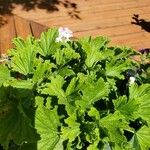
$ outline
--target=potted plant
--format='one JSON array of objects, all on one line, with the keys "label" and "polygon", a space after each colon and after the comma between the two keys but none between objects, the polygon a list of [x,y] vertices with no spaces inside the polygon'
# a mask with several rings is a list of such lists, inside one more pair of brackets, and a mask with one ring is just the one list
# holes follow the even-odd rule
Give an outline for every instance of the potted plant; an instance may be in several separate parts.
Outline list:
[{"label": "potted plant", "polygon": [[[127,150],[131,149],[142,150],[148,150],[150,147],[149,139],[150,135],[150,71],[149,64],[145,63],[145,59],[149,59],[149,54],[141,54],[130,48],[117,46],[111,47],[108,45],[109,41],[106,37],[86,37],[75,40],[71,40],[72,32],[66,28],[50,29],[46,32],[42,33],[40,39],[35,39],[34,37],[30,37],[24,40],[19,37],[13,40],[14,48],[8,51],[8,57],[9,59],[0,65],[0,142],[4,150],[12,149],[23,150],[75,150]],[[138,62],[131,58],[135,55],[138,55],[142,61]]]}]

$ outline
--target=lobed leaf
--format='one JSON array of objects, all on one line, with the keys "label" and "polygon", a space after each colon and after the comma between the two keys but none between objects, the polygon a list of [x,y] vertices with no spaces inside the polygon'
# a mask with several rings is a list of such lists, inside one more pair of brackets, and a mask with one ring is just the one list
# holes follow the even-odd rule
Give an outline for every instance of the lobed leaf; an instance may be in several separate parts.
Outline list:
[{"label": "lobed leaf", "polygon": [[4,147],[7,150],[9,145],[9,143],[12,139],[13,140],[15,144],[21,145],[25,142],[29,143],[33,143],[37,141],[39,138],[39,137],[36,132],[32,124],[31,123],[30,119],[25,116],[21,113],[19,111],[15,105],[10,102],[8,102],[4,104],[6,105],[1,105],[0,108],[2,110],[3,116],[0,112],[0,142]]},{"label": "lobed leaf", "polygon": [[14,39],[14,43],[16,47],[10,52],[11,60],[11,64],[12,70],[20,73],[26,75],[32,73],[33,73],[34,64],[35,56],[35,45],[33,45],[33,38],[31,37],[27,37],[29,38],[25,41],[24,41],[20,38],[18,38]]},{"label": "lobed leaf", "polygon": [[0,65],[0,87],[1,87],[3,83],[9,80],[10,80],[11,76],[10,78],[10,72],[6,66],[2,65]]},{"label": "lobed leaf", "polygon": [[49,150],[58,150],[58,147],[62,147],[62,143],[60,142],[60,138],[58,130],[58,128],[60,125],[59,117],[57,113],[57,108],[55,108],[52,110],[50,110],[44,107],[40,102],[38,105],[38,107],[35,114],[35,127],[37,131],[41,138],[38,142],[37,145],[38,150],[44,150],[42,149]]},{"label": "lobed leaf", "polygon": [[54,29],[50,29],[46,32],[43,32],[41,35],[40,39],[36,42],[36,46],[37,52],[41,54],[41,55],[46,57],[47,56],[54,54],[57,49],[59,49],[60,46],[59,43],[55,42],[58,35],[58,30],[53,28]]},{"label": "lobed leaf", "polygon": [[73,114],[70,116],[66,119],[65,118],[65,123],[69,125],[66,127],[64,127],[60,130],[62,130],[62,134],[61,137],[64,141],[68,139],[69,139],[69,141],[70,143],[74,141],[77,137],[77,135],[78,137],[81,131],[80,130],[80,123],[77,122],[76,119],[77,121],[76,114]]},{"label": "lobed leaf", "polygon": [[130,142],[132,145],[134,149],[139,150],[149,150],[150,146],[150,141],[149,143],[150,135],[150,128],[145,126],[143,126],[143,127],[136,132],[135,132],[133,137]]},{"label": "lobed leaf", "polygon": [[89,79],[82,90],[81,88],[82,94],[83,92],[82,100],[78,101],[76,104],[82,107],[82,109],[84,109],[90,107],[91,107],[91,105],[95,102],[108,95],[109,91],[108,84],[104,82],[105,81],[101,78],[100,78],[95,82],[91,83],[88,81],[90,81]]},{"label": "lobed leaf", "polygon": [[83,38],[80,40],[81,46],[82,44],[82,49],[84,50],[86,54],[86,58],[85,63],[87,66],[87,67],[91,68],[91,67],[95,66],[96,63],[101,60],[105,58],[103,55],[103,53],[104,52],[100,51],[108,42],[108,40],[107,39],[102,37],[98,37],[93,39],[90,37],[86,37],[88,38]]}]

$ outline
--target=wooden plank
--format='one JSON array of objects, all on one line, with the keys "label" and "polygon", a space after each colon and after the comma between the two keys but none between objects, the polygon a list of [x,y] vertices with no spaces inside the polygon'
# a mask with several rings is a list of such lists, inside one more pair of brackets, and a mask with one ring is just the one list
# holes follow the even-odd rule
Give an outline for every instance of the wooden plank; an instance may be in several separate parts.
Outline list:
[{"label": "wooden plank", "polygon": [[35,22],[32,21],[30,22],[31,26],[32,33],[34,37],[39,38],[42,32],[47,30],[49,28],[45,26]]},{"label": "wooden plank", "polygon": [[[135,20],[132,19],[133,13],[129,13],[127,16],[123,16],[115,14],[115,16],[111,17],[108,16],[108,14],[99,15],[101,14],[95,15],[97,14],[89,15],[88,14],[86,15],[90,18],[85,18],[81,20],[75,20],[71,19],[68,17],[63,17],[65,18],[61,17],[56,19],[49,19],[37,21],[38,22],[41,24],[49,26],[61,26],[65,25],[66,27],[66,25],[71,26],[78,26],[78,28],[81,24],[86,30],[85,25],[90,24],[96,24],[95,25],[97,24],[101,27],[112,26],[114,25],[112,24],[123,25],[119,23],[121,22],[125,22],[124,23],[128,24],[132,23],[130,22]],[[148,13],[142,13],[140,14],[140,18],[144,19],[149,20],[150,16],[150,12]],[[93,25],[91,27],[91,25],[90,26],[90,28],[95,26]],[[150,6],[149,9],[150,11]]]},{"label": "wooden plank", "polygon": [[[108,0],[107,1],[107,3],[103,3],[102,1],[98,0],[87,1],[83,0],[84,1],[78,0],[70,0],[70,3],[72,3],[76,4],[77,10],[82,11],[93,10],[93,8],[97,8],[97,9],[97,10],[103,11],[107,10],[108,11],[119,9],[121,9],[125,8],[125,9],[129,8],[133,8],[147,6],[149,4],[149,0],[144,0],[144,2],[142,1],[131,1],[129,0],[112,3],[112,1]],[[22,12],[24,14],[29,14],[29,15],[33,13],[34,12],[39,15],[39,14],[44,13],[46,14],[44,10],[43,12],[44,7],[43,9],[39,9],[37,6],[34,10],[30,10],[30,12],[22,11],[22,7],[20,6],[16,6],[15,10],[12,12],[17,15],[21,15],[23,14],[18,14],[18,12]],[[53,11],[55,12],[54,13],[50,13],[49,14],[47,10],[47,14],[51,15],[51,14],[53,15],[55,13],[55,14],[60,14],[64,13],[68,10],[69,10],[74,7],[69,6],[68,8],[65,8],[63,4],[64,3],[63,0],[62,1],[62,4],[61,1],[59,5],[54,5],[60,10],[58,11]],[[102,8],[100,9],[99,10],[98,8]],[[46,11],[46,8],[45,9]]]},{"label": "wooden plank", "polygon": [[[48,22],[44,24],[43,22],[43,24],[51,27],[55,27],[66,26],[72,30],[73,32],[86,31],[95,29],[99,29],[111,27],[118,26],[127,25],[131,24],[131,20],[132,22],[133,20],[131,16],[126,16],[128,17],[118,17],[109,19],[105,18],[104,20],[100,21],[100,19],[91,20],[87,21],[72,21],[71,23],[65,22],[61,22],[61,21],[56,23],[56,24],[51,23],[53,22]],[[144,18],[149,16],[150,18],[150,15],[148,14],[144,15],[143,14],[141,18],[145,17]],[[136,26],[135,24],[134,26]]]},{"label": "wooden plank", "polygon": [[123,35],[110,38],[112,39],[112,43],[115,44],[123,45],[127,45],[127,46],[132,44],[133,43],[141,43],[142,41],[142,43],[146,41],[150,40],[150,39],[146,37],[144,33],[134,33],[136,34],[131,34]]},{"label": "wooden plank", "polygon": [[30,26],[30,22],[27,20],[17,16],[14,16],[15,25],[16,29],[16,32],[17,36],[21,37],[25,39],[27,36],[32,35],[31,29]]},{"label": "wooden plank", "polygon": [[[110,0],[107,0],[107,3],[103,3],[99,0],[98,1],[94,0],[90,1],[73,1],[69,0],[72,2],[76,3],[77,5],[77,10],[81,12],[77,13],[79,14],[79,16],[83,13],[89,12],[86,14],[90,14],[91,11],[101,12],[108,11],[111,13],[110,11],[120,9],[120,10],[124,9],[125,10],[129,8],[138,8],[139,10],[142,9],[143,5],[144,7],[148,6],[149,2],[148,0],[142,1],[131,1],[129,0],[117,3],[113,3],[112,4]],[[22,7],[18,8],[19,6],[13,11],[16,14],[24,18],[27,18],[31,20],[39,20],[46,18],[55,18],[61,16],[61,17],[68,16],[68,11],[72,11],[73,13],[74,9],[70,10],[70,8],[67,9],[62,6],[59,6],[58,4],[59,11],[51,13],[45,11],[41,9],[37,9],[29,11],[31,12],[22,11]],[[149,10],[144,8],[144,11],[149,11]]]},{"label": "wooden plank", "polygon": [[145,48],[150,48],[150,42],[148,40],[143,42],[132,43],[128,46],[130,46],[136,50],[139,50]]},{"label": "wooden plank", "polygon": [[142,31],[140,26],[136,26],[132,24],[126,24],[128,25],[123,25],[111,27],[106,28],[96,29],[84,31],[75,32],[74,35],[74,36],[78,37],[85,36],[91,36],[89,35],[96,36],[108,36],[110,37],[123,35],[127,34],[136,33],[144,32],[143,29]]},{"label": "wooden plank", "polygon": [[81,19],[82,20],[78,19],[71,19],[69,15],[63,13],[58,15],[59,16],[53,15],[52,14],[47,16],[46,18],[46,16],[37,18],[36,21],[42,23],[50,22],[56,24],[54,23],[60,22],[64,23],[64,19],[69,25],[69,23],[73,23],[85,21],[95,20],[100,19],[99,21],[100,23],[100,20],[103,21],[107,18],[108,19],[119,17],[124,17],[128,16],[132,17],[133,14],[138,14],[142,15],[145,14],[149,14],[150,12],[150,5],[146,6],[142,8],[141,7],[139,8],[129,8],[131,9],[124,8],[123,10],[123,8],[119,10],[109,11],[102,11],[100,7],[99,9],[94,8],[88,11],[83,12],[82,10],[80,14],[78,14]]},{"label": "wooden plank", "polygon": [[103,11],[111,11],[119,9],[123,9],[126,8],[124,9],[133,8],[139,8],[144,7],[148,5],[149,5],[149,0],[144,0],[144,2],[134,1],[125,1],[127,2],[123,1],[118,3],[111,3],[111,1],[109,0],[109,3],[102,3],[100,0],[97,2],[93,0],[94,3],[91,3],[91,0],[90,2],[82,1],[82,3],[77,1],[74,2],[77,3],[77,8],[81,11],[86,11],[92,9],[90,8],[94,9],[96,8],[97,10],[105,12]]},{"label": "wooden plank", "polygon": [[[68,23],[73,23],[85,21],[95,20],[100,19],[99,22],[103,22],[105,19],[109,19],[117,17],[132,17],[133,14],[140,14],[140,16],[144,14],[149,14],[150,12],[150,6],[146,6],[142,8],[138,8],[126,9],[126,8],[118,10],[110,11],[101,11],[101,9],[100,7],[98,10],[96,8],[85,12],[81,11],[81,13],[77,14],[81,19],[76,19],[72,18],[68,15],[64,13],[58,14],[52,15],[54,14],[49,15],[39,14],[39,15],[36,19],[36,15],[34,18],[31,18],[37,22],[46,24],[47,22],[51,22],[55,24],[59,22],[65,23],[64,22]],[[98,11],[99,9],[100,11]]]},{"label": "wooden plank", "polygon": [[109,45],[110,46],[121,46],[125,47],[123,46],[133,48],[135,50],[139,50],[143,48],[148,48],[146,47],[145,47],[144,42],[138,42],[127,44],[122,44],[110,42]]},{"label": "wooden plank", "polygon": [[7,21],[7,23],[3,26],[0,28],[0,54],[5,54],[9,48],[12,48],[12,40],[15,36],[16,37],[15,27],[14,22],[14,17],[12,16],[5,16],[5,17]]}]

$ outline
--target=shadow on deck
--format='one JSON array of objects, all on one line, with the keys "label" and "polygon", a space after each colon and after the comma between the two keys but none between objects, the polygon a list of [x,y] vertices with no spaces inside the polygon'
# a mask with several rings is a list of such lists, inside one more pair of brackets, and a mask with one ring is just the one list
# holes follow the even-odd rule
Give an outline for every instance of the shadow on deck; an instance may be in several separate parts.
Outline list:
[{"label": "shadow on deck", "polygon": [[130,23],[140,26],[141,26],[141,29],[146,31],[149,32],[150,32],[150,21],[146,21],[145,19],[140,19],[139,14],[134,14],[132,18],[133,20],[135,20]]},{"label": "shadow on deck", "polygon": [[20,5],[22,6],[22,10],[27,11],[34,10],[38,8],[38,9],[42,9],[47,11],[49,13],[57,11],[59,11],[59,5],[63,6],[64,8],[68,9],[67,14],[72,18],[81,19],[79,15],[80,11],[78,11],[78,7],[76,3],[66,0],[62,1],[58,0],[0,0],[0,27],[6,23],[7,23],[3,16],[8,15],[12,15],[13,11],[14,10],[16,6]]}]

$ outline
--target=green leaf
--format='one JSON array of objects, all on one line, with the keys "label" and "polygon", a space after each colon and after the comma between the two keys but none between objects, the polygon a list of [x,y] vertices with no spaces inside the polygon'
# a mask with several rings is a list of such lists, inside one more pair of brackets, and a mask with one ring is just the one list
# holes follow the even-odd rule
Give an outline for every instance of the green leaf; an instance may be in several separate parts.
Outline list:
[{"label": "green leaf", "polygon": [[0,65],[0,88],[4,82],[10,80],[10,72],[6,66],[2,65]]},{"label": "green leaf", "polygon": [[69,84],[66,90],[65,94],[67,99],[67,103],[65,104],[66,110],[68,114],[68,115],[72,115],[76,109],[76,107],[75,102],[80,99],[81,99],[81,97],[79,93],[79,89],[83,86],[83,83],[81,83],[85,80],[81,81],[80,82],[79,76],[77,77],[72,78],[72,79]]},{"label": "green leaf", "polygon": [[131,99],[127,101],[127,97],[125,96],[121,96],[123,97],[120,97],[117,99],[113,101],[114,105],[116,110],[121,111],[119,112],[125,116],[127,120],[132,120],[136,119],[137,115],[137,112],[139,108],[139,104],[140,105],[138,101],[134,99]]},{"label": "green leaf", "polygon": [[64,57],[65,63],[67,63],[72,60],[75,59],[79,59],[80,57],[79,53],[76,53],[74,49],[68,44],[66,44],[66,48],[64,48],[62,49],[64,53]]},{"label": "green leaf", "polygon": [[139,86],[136,84],[132,84],[129,89],[130,96],[129,94],[130,98],[131,99],[135,99],[141,97],[146,94],[150,94],[150,84],[143,84],[140,86]]},{"label": "green leaf", "polygon": [[98,145],[100,138],[99,128],[98,127],[96,123],[94,122],[90,122],[88,121],[83,124],[84,128],[85,135],[86,139],[88,142],[93,144],[93,147],[95,144],[95,148],[97,144]]},{"label": "green leaf", "polygon": [[6,87],[6,85],[11,86],[15,88],[22,89],[32,89],[34,85],[34,83],[32,83],[32,80],[20,80],[12,79],[10,82],[5,84]]},{"label": "green leaf", "polygon": [[121,145],[124,143],[126,143],[126,139],[124,135],[123,134],[123,129],[126,129],[127,125],[127,124],[124,117],[119,113],[115,113],[113,114],[109,114],[109,115],[105,117],[100,120],[100,124],[108,130],[108,136],[111,142],[115,142],[113,143]]},{"label": "green leaf", "polygon": [[100,50],[102,48],[108,43],[108,40],[106,38],[102,37],[98,37],[93,39],[90,37],[91,38],[87,37],[89,38],[83,38],[80,40],[81,46],[82,44],[82,49],[84,50],[86,54],[86,58],[85,63],[89,68],[94,67],[97,62],[100,61],[105,58],[103,54]]},{"label": "green leaf", "polygon": [[55,59],[57,64],[59,65],[64,64],[65,61],[63,57],[64,53],[63,50],[59,49],[57,49],[55,55],[54,53],[54,57]]},{"label": "green leaf", "polygon": [[87,148],[87,150],[99,150],[98,146],[97,148],[98,142],[94,142],[94,143],[89,145]]},{"label": "green leaf", "polygon": [[51,82],[46,84],[44,88],[45,89],[41,89],[41,93],[43,94],[47,94],[51,96],[57,96],[58,100],[58,104],[65,104],[65,107],[67,111],[67,113],[71,115],[74,111],[75,110],[75,106],[73,97],[67,97],[67,96],[62,87],[63,87],[64,83],[65,83],[63,77],[62,77],[59,75],[58,75],[55,77],[52,76],[51,78]]},{"label": "green leaf", "polygon": [[2,86],[1,88],[0,86],[0,104],[8,100],[7,95],[9,95],[9,93],[8,88],[6,88]]},{"label": "green leaf", "polygon": [[105,81],[101,78],[99,78],[97,82],[92,82],[94,83],[90,82],[92,83],[88,82],[90,81],[89,79],[82,90],[81,88],[82,94],[83,92],[82,100],[77,101],[77,103],[75,103],[83,108],[87,108],[91,106],[91,104],[92,104],[97,101],[101,99],[102,98],[103,98],[108,95],[109,91],[108,86],[108,84],[104,82]]},{"label": "green leaf", "polygon": [[36,42],[37,47],[35,48],[37,48],[37,52],[38,52],[43,56],[48,56],[54,54],[56,50],[60,47],[60,44],[56,42],[55,42],[58,35],[58,30],[54,28],[53,29],[49,29],[47,32],[43,32],[41,35],[40,39],[37,41]]},{"label": "green leaf", "polygon": [[65,77],[73,75],[75,75],[74,71],[73,70],[68,68],[69,67],[62,67],[64,68],[60,68],[57,73],[61,76],[65,78]]},{"label": "green leaf", "polygon": [[131,56],[139,54],[139,53],[131,48],[125,47],[113,47],[113,50],[115,53],[113,57],[114,60],[125,59],[129,59]]},{"label": "green leaf", "polygon": [[65,118],[65,123],[68,124],[68,127],[62,127],[61,131],[62,129],[62,134],[61,139],[62,137],[64,141],[65,140],[69,139],[70,144],[72,142],[73,142],[80,133],[80,123],[79,123],[75,120],[77,120],[76,114],[75,113],[73,114],[66,119]]},{"label": "green leaf", "polygon": [[78,78],[74,77],[74,79],[73,77],[69,84],[66,90],[66,95],[68,96],[75,92],[77,84],[77,82]]},{"label": "green leaf", "polygon": [[[107,142],[105,142],[103,150],[112,150],[109,143]],[[122,150],[120,149],[115,149],[118,150]]]},{"label": "green leaf", "polygon": [[10,140],[13,140],[16,144],[20,145],[24,143],[25,142],[29,143],[33,143],[37,141],[39,138],[39,136],[37,135],[35,130],[32,124],[31,123],[30,119],[25,116],[21,113],[19,111],[17,107],[17,104],[9,102],[6,103],[0,106],[0,110],[3,112],[0,112],[0,142],[4,147],[7,150]]},{"label": "green leaf", "polygon": [[47,94],[51,96],[56,96],[60,99],[59,103],[65,103],[66,98],[64,90],[63,91],[62,87],[64,83],[64,81],[63,77],[62,77],[58,75],[55,77],[52,76],[51,78],[51,82],[46,84],[45,86],[46,86],[45,88],[41,90],[42,95],[43,94]]},{"label": "green leaf", "polygon": [[27,105],[29,106],[32,101],[31,99],[33,99],[33,91],[27,88],[14,88],[10,86],[4,87],[2,86],[0,89],[0,104],[4,104],[8,102],[11,102],[18,101],[19,103],[20,99],[23,103],[27,103],[25,102],[29,103]]},{"label": "green leaf", "polygon": [[[91,135],[90,140],[93,140],[93,142],[88,146],[87,150],[99,150],[98,145],[100,140],[99,129],[98,128],[96,128],[91,132],[93,134]],[[93,133],[92,132],[93,132]]]},{"label": "green leaf", "polygon": [[33,73],[34,62],[35,58],[35,45],[33,45],[33,39],[34,38],[30,37],[25,41],[24,42],[21,38],[17,38],[12,42],[15,44],[15,48],[10,52],[10,56],[12,56],[11,61],[11,66],[13,71],[16,71],[25,75],[32,73]]},{"label": "green leaf", "polygon": [[38,62],[35,71],[34,69],[34,74],[32,80],[36,82],[39,81],[44,78],[48,78],[48,77],[51,73],[51,69],[55,67],[56,66],[52,63],[50,63],[47,59],[46,61],[42,63],[43,62]]},{"label": "green leaf", "polygon": [[123,61],[119,60],[121,61],[113,61],[113,60],[109,62],[107,60],[105,69],[106,71],[106,76],[111,77],[115,77],[120,79],[124,79],[124,75],[122,74],[123,72],[131,67],[130,64],[126,63],[128,62]]},{"label": "green leaf", "polygon": [[129,97],[132,101],[132,99],[139,103],[139,109],[135,110],[136,112],[137,119],[139,117],[140,117],[146,121],[147,121],[147,122],[150,126],[150,110],[149,112],[150,108],[150,84],[144,84],[140,86],[136,85],[138,84],[134,84],[130,86],[129,90],[130,94]]},{"label": "green leaf", "polygon": [[54,55],[55,60],[56,58],[56,63],[59,65],[64,65],[70,62],[71,60],[80,58],[80,55],[79,54],[74,51],[76,50],[73,50],[71,46],[68,44],[65,45],[66,47],[62,49],[57,49],[55,54]]},{"label": "green leaf", "polygon": [[60,138],[58,130],[58,128],[60,125],[59,117],[57,113],[57,108],[55,108],[52,110],[50,110],[44,107],[43,104],[39,104],[35,114],[35,128],[36,128],[38,133],[39,133],[41,137],[40,141],[38,141],[37,146],[38,146],[38,150],[59,150],[58,147],[63,143],[60,143]]},{"label": "green leaf", "polygon": [[[20,146],[18,147],[17,145],[17,150],[37,150],[37,144],[35,143],[25,143]],[[13,150],[14,150],[14,149],[13,148]]]},{"label": "green leaf", "polygon": [[88,76],[85,75],[81,73],[77,74],[77,77],[72,78],[72,79],[69,84],[66,90],[66,95],[69,96],[73,96],[73,97],[75,100],[77,96],[78,97],[77,100],[79,97],[79,91],[80,91],[86,87],[87,79],[88,81]]},{"label": "green leaf", "polygon": [[135,148],[137,150],[149,150],[150,146],[150,140],[149,142],[150,136],[150,128],[145,126],[144,126],[141,128],[136,132],[135,132],[133,137],[130,142],[132,144],[133,148]]},{"label": "green leaf", "polygon": [[139,110],[137,110],[137,116],[142,118],[143,120],[147,121],[147,122],[150,126],[150,116],[149,118],[150,114],[150,94],[148,95],[149,94],[145,95],[137,99],[140,103],[140,104]]},{"label": "green leaf", "polygon": [[92,106],[88,112],[88,115],[92,117],[95,117],[96,120],[100,120],[100,116],[99,111],[95,108],[93,107]]}]

